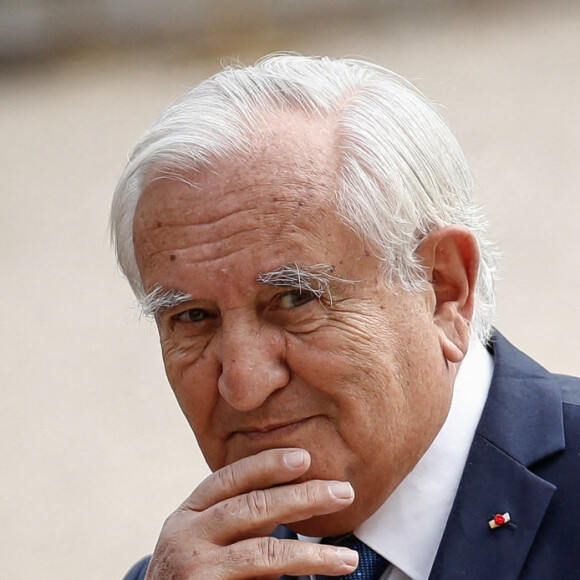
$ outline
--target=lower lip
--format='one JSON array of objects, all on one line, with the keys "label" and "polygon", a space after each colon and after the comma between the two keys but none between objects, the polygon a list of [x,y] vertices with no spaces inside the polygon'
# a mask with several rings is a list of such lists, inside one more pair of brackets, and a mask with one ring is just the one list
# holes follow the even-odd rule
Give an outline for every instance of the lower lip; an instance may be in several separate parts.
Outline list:
[{"label": "lower lip", "polygon": [[305,419],[299,421],[278,427],[265,431],[252,431],[240,432],[241,435],[253,441],[263,441],[279,439],[287,436],[295,432],[306,423],[310,419]]}]

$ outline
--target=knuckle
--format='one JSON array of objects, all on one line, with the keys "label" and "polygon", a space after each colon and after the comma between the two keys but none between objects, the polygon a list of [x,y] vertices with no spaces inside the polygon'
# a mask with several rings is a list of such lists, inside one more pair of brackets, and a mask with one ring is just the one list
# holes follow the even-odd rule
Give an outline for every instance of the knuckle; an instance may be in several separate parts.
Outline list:
[{"label": "knuckle", "polygon": [[236,488],[237,484],[237,477],[235,468],[233,463],[229,465],[227,465],[215,472],[214,476],[217,478],[217,485],[224,489]]},{"label": "knuckle", "polygon": [[294,488],[293,493],[293,500],[296,505],[311,509],[313,513],[322,508],[328,503],[329,498],[329,494],[325,492],[325,486],[317,481],[308,481]]},{"label": "knuckle", "polygon": [[337,557],[337,548],[336,548],[322,544],[316,544],[317,555],[316,556],[318,561],[325,563],[332,563],[336,561]]},{"label": "knuckle", "polygon": [[162,527],[162,537],[171,538],[178,535],[184,526],[183,519],[183,511],[179,508],[171,513],[165,520]]},{"label": "knuckle", "polygon": [[283,560],[284,543],[273,537],[262,537],[260,544],[260,549],[258,557],[260,561],[260,565],[266,569],[275,568],[280,560]]},{"label": "knuckle", "polygon": [[189,509],[180,506],[165,519],[161,530],[160,539],[178,544],[182,543],[186,540],[197,543],[206,541],[208,536],[205,525],[207,519],[197,512],[193,512]]},{"label": "knuckle", "polygon": [[284,544],[280,542],[276,539],[271,537],[266,537],[266,544],[265,555],[267,563],[270,567],[275,566],[280,556],[280,552],[284,551]]},{"label": "knuckle", "polygon": [[300,490],[303,496],[303,500],[309,505],[316,505],[320,501],[321,497],[319,486],[316,485],[315,482],[307,482],[307,484]]},{"label": "knuckle", "polygon": [[253,519],[260,520],[266,518],[269,512],[269,496],[265,490],[256,490],[245,495],[247,508],[250,515]]},{"label": "knuckle", "polygon": [[245,578],[253,578],[258,576],[262,579],[269,577],[268,573],[277,568],[278,560],[278,549],[276,545],[277,540],[274,538],[262,537],[255,539],[224,547],[221,553],[222,572],[228,577]]}]

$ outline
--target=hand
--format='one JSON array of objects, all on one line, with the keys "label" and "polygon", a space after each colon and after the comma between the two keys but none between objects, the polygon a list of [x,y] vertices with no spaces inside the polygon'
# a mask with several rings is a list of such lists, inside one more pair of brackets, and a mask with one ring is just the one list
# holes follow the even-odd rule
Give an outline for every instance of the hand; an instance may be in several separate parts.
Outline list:
[{"label": "hand", "polygon": [[353,573],[358,563],[358,554],[350,549],[293,540],[280,540],[268,536],[278,524],[304,520],[314,516],[332,513],[348,507],[354,499],[354,492],[349,483],[319,480],[291,483],[306,472],[310,465],[310,455],[303,449],[272,449],[238,461],[217,471],[204,480],[185,501],[165,522],[146,576],[146,580],[228,580],[275,579],[284,574],[295,575],[319,574],[334,575]]}]

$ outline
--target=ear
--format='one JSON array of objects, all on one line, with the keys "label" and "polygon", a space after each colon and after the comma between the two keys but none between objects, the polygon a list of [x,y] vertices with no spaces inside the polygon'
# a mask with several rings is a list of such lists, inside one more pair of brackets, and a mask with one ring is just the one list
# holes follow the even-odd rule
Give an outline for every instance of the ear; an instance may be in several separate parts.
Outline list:
[{"label": "ear", "polygon": [[433,321],[438,328],[440,342],[443,354],[448,361],[456,363],[463,359],[469,345],[469,327],[473,313],[474,293],[479,263],[479,248],[472,232],[461,226],[447,226],[430,234],[420,245],[417,251],[423,262],[435,297]]}]

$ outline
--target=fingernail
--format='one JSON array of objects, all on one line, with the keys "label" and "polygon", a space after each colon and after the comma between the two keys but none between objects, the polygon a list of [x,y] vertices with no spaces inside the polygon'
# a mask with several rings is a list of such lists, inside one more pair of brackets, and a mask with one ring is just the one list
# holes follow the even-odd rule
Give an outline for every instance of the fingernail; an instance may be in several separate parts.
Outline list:
[{"label": "fingernail", "polygon": [[330,484],[329,488],[332,495],[339,499],[351,499],[354,495],[354,491],[350,483],[346,482],[335,482]]},{"label": "fingernail", "polygon": [[354,568],[358,567],[359,557],[357,552],[353,550],[346,548],[338,548],[338,555],[347,566]]},{"label": "fingernail", "polygon": [[293,468],[297,468],[303,466],[305,459],[305,452],[302,450],[295,450],[290,452],[289,452],[284,455],[284,461],[287,466]]}]

